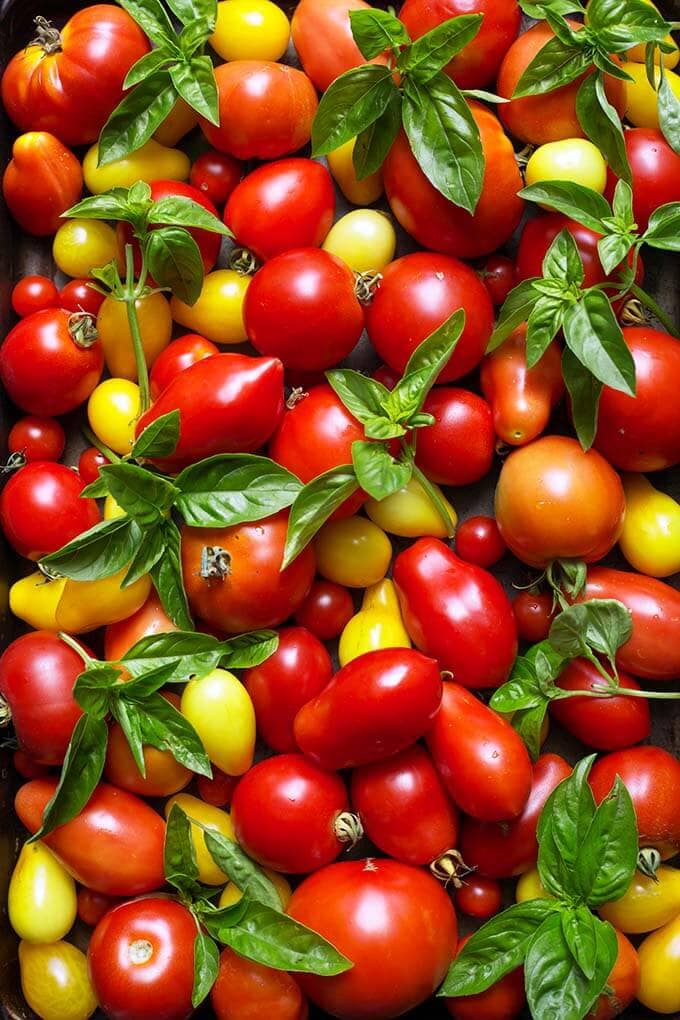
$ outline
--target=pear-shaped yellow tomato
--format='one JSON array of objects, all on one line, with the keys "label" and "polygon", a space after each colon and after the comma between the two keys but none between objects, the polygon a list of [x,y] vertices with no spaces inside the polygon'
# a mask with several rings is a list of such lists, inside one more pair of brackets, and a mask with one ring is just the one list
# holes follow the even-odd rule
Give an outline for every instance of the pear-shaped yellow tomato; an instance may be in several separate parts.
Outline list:
[{"label": "pear-shaped yellow tomato", "polygon": [[326,237],[322,247],[342,260],[356,273],[379,272],[394,258],[396,243],[396,233],[391,221],[387,215],[375,209],[355,209],[340,218],[333,226]]},{"label": "pear-shaped yellow tomato", "polygon": [[92,581],[79,581],[62,578],[49,581],[38,570],[12,584],[9,595],[10,608],[14,615],[36,629],[81,634],[126,619],[140,608],[148,597],[151,586],[150,575],[145,575],[126,588],[121,587],[127,567],[108,577]]},{"label": "pear-shaped yellow tomato", "polygon": [[47,943],[59,941],[69,932],[76,918],[77,906],[75,883],[72,877],[44,844],[39,841],[23,845],[11,878],[8,896],[8,915],[12,927],[20,938],[32,943]]},{"label": "pear-shaped yellow tomato", "polygon": [[[673,51],[667,54],[662,54],[664,66],[671,68],[675,67],[680,59],[680,52],[672,36],[670,34],[665,37],[665,42],[669,45],[673,47]],[[644,64],[646,60],[646,43],[640,43],[626,51],[626,58],[630,61],[636,62]],[[658,13],[658,9],[652,0],[643,0],[643,2],[654,8]],[[659,51],[655,50],[655,63],[659,64]]]},{"label": "pear-shaped yellow tomato", "polygon": [[395,585],[391,579],[384,578],[380,581],[367,587],[362,598],[362,610],[377,609],[383,610],[397,616],[401,619],[401,609]]},{"label": "pear-shaped yellow tomato", "polygon": [[[365,502],[365,509],[369,517],[386,532],[403,537],[430,536],[444,538],[449,532],[443,519],[427,492],[416,478],[412,478],[404,487],[381,501],[370,499]],[[439,498],[447,510],[451,521],[450,529],[454,528],[457,522],[457,516],[455,510],[438,487],[431,482],[433,488],[437,490]]]},{"label": "pear-shaped yellow tomato", "polygon": [[344,586],[364,588],[381,580],[386,574],[392,555],[391,543],[384,531],[370,520],[358,515],[328,522],[321,528],[314,540],[317,570],[322,577]]},{"label": "pear-shaped yellow tomato", "polygon": [[666,577],[680,571],[680,504],[669,495],[655,488],[645,476],[638,474],[628,474],[623,477],[626,507],[623,530],[619,542],[622,553],[635,570],[654,577]]},{"label": "pear-shaped yellow tomato", "polygon": [[[154,132],[153,139],[162,146],[173,147],[190,131],[198,124],[198,114],[180,97],[176,101],[172,109],[165,119]],[[171,179],[185,180],[185,177]]]},{"label": "pear-shaped yellow tomato", "polygon": [[101,166],[97,166],[99,155],[97,142],[89,149],[83,161],[83,176],[88,189],[94,194],[99,194],[107,191],[114,187],[129,188],[139,180],[149,182],[161,179],[183,181],[189,180],[190,162],[188,155],[177,149],[169,148],[152,138],[142,146],[123,158]]},{"label": "pear-shaped yellow tomato", "polygon": [[105,497],[103,512],[103,520],[109,520],[125,516],[126,512],[110,494]]},{"label": "pear-shaped yellow tomato", "polygon": [[[192,822],[197,822],[206,827],[216,831],[229,840],[236,842],[235,836],[230,816],[227,812],[186,793],[178,793],[167,801],[165,808],[166,817],[168,817],[173,804],[177,804]],[[217,865],[206,847],[204,831],[197,825],[191,824],[191,835],[196,857],[200,881],[210,885],[222,885],[229,879]]]},{"label": "pear-shaped yellow tomato", "polygon": [[86,278],[90,276],[91,270],[115,261],[121,273],[125,270],[115,230],[105,222],[99,220],[80,218],[68,219],[60,226],[55,235],[52,249],[54,261],[59,269],[68,276],[78,278]]},{"label": "pear-shaped yellow tomato", "polygon": [[[115,377],[137,381],[137,369],[128,318],[127,303],[110,296],[103,301],[97,316],[97,332],[103,346],[106,364],[110,374]],[[149,368],[169,343],[172,333],[172,318],[169,302],[161,292],[155,292],[139,299],[135,303],[145,362]]]},{"label": "pear-shaped yellow tomato", "polygon": [[400,616],[379,608],[363,609],[348,622],[340,636],[338,654],[341,667],[367,652],[386,648],[411,647],[411,643]]},{"label": "pear-shaped yellow tomato", "polygon": [[245,60],[278,61],[286,51],[290,36],[290,22],[279,6],[270,0],[220,0],[217,6],[217,18],[214,32],[209,41],[213,49],[226,61]]},{"label": "pear-shaped yellow tomato", "polygon": [[247,338],[243,314],[243,308],[245,297],[250,281],[250,277],[228,269],[220,269],[207,274],[204,279],[200,297],[191,307],[174,296],[171,305],[172,316],[175,321],[204,337],[216,343],[228,345],[243,343]]},{"label": "pear-shaped yellow tomato", "polygon": [[97,1008],[97,1003],[88,973],[87,958],[83,952],[68,942],[60,941],[44,944],[32,944],[21,940],[18,951],[21,983],[24,999],[41,1020],[87,1020]]},{"label": "pear-shaped yellow tomato", "polygon": [[666,1014],[676,1014],[680,1009],[680,913],[675,918],[663,927],[647,936],[638,948],[640,967],[640,983],[637,999],[645,1006],[657,1013]]},{"label": "pear-shaped yellow tomato", "polygon": [[353,154],[356,138],[352,138],[337,149],[328,154],[327,160],[330,171],[345,197],[353,204],[360,206],[370,205],[377,201],[384,192],[382,175],[379,171],[361,180],[357,179],[353,163]]},{"label": "pear-shaped yellow tomato", "polygon": [[680,915],[680,870],[662,864],[657,870],[655,880],[636,871],[629,887],[621,898],[597,908],[601,917],[623,932],[629,934],[638,934],[656,930]]},{"label": "pear-shaped yellow tomato", "polygon": [[[626,100],[625,116],[634,126],[659,130],[658,103],[657,92],[652,87],[647,78],[646,69],[644,64],[630,62],[622,64],[622,68],[634,81],[624,81]],[[666,71],[666,78],[673,93],[680,101],[680,76],[672,71]],[[659,76],[658,67],[655,71],[655,76],[658,86]]]},{"label": "pear-shaped yellow tomato", "polygon": [[137,384],[129,380],[118,378],[110,378],[99,384],[92,393],[88,401],[87,412],[90,427],[100,441],[115,452],[122,455],[130,453],[134,440],[135,425],[140,413],[140,392]]},{"label": "pear-shaped yellow tomato", "polygon": [[547,181],[564,181],[581,185],[602,194],[605,190],[607,175],[606,163],[598,148],[589,140],[577,138],[570,138],[540,145],[529,158],[525,170],[526,186]]},{"label": "pear-shaped yellow tomato", "polygon": [[[280,874],[269,869],[262,869],[274,886],[281,902],[281,908],[285,910],[292,895],[292,890],[290,885],[286,878]],[[231,906],[242,899],[243,894],[240,888],[230,881],[225,886],[221,894],[218,904],[220,908]]]},{"label": "pear-shaped yellow tomato", "polygon": [[189,681],[182,695],[181,712],[192,725],[200,737],[210,761],[228,775],[237,776],[246,772],[252,764],[255,740],[255,714],[251,699],[245,687],[231,672],[217,668],[200,678]]},{"label": "pear-shaped yellow tomato", "polygon": [[545,887],[542,882],[537,868],[533,868],[519,876],[515,890],[515,899],[518,903],[536,899],[554,899]]}]

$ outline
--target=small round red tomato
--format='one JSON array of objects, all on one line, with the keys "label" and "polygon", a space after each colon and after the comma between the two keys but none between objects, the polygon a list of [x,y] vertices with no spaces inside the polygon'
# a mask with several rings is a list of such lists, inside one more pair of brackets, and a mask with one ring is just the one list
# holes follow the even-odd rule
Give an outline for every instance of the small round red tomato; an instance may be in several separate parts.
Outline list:
[{"label": "small round red tomato", "polygon": [[216,150],[210,150],[201,154],[192,165],[189,179],[192,186],[199,191],[217,207],[223,207],[241,179],[243,170],[242,164],[234,158]]},{"label": "small round red tomato", "polygon": [[[680,156],[670,146],[660,131],[644,128],[629,128],[623,134],[632,177],[633,203],[633,216],[641,232],[645,230],[652,212],[660,206],[672,202],[680,201]],[[617,179],[609,168],[605,193],[608,200],[612,201]]]},{"label": "small round red tomato", "polygon": [[329,641],[337,638],[354,614],[354,605],[351,594],[345,587],[324,579],[315,580],[307,596],[295,614],[295,619],[298,624],[309,631],[322,641]]},{"label": "small round red tomato", "polygon": [[197,929],[191,913],[180,903],[168,899],[146,898],[122,904],[106,914],[93,931],[88,950],[88,969],[97,1000],[102,1009],[111,1020],[147,1020],[152,1016],[164,1020],[187,1020],[193,1013],[192,1002],[194,945]]},{"label": "small round red tomato", "polygon": [[9,452],[13,454],[21,454],[27,462],[36,461],[58,461],[64,450],[66,438],[63,428],[59,422],[53,418],[37,416],[27,416],[20,419],[15,423],[10,431],[7,442]]},{"label": "small round red tomato", "polygon": [[229,776],[212,764],[213,777],[197,776],[197,791],[199,798],[208,804],[218,807],[224,807],[230,804],[238,781],[238,777]]},{"label": "small round red tomato", "polygon": [[[362,0],[301,0],[296,6],[291,26],[293,44],[305,71],[317,89],[322,92],[340,75],[354,67],[367,62],[355,42],[351,29],[350,12],[370,9],[369,5]],[[383,56],[374,59],[371,63],[385,63]]]},{"label": "small round red tomato", "polygon": [[[522,966],[511,971],[485,991],[471,995],[444,999],[444,1003],[449,1014],[456,1020],[513,1020],[523,1011],[526,1001],[524,986],[524,974]],[[471,936],[469,935],[462,938],[458,945],[459,952]]]},{"label": "small round red tomato", "polygon": [[259,737],[273,750],[280,752],[298,750],[293,731],[293,722],[300,708],[319,693],[330,680],[333,672],[330,656],[320,640],[303,627],[292,627],[279,630],[279,643],[275,652],[261,664],[245,671],[243,680],[254,706]]},{"label": "small round red tomato", "polygon": [[85,312],[96,317],[104,300],[104,295],[89,285],[89,281],[85,279],[73,279],[66,283],[59,293],[59,306],[71,312]]},{"label": "small round red tomato", "polygon": [[491,567],[500,560],[507,550],[505,543],[502,538],[495,519],[487,516],[474,516],[464,521],[458,526],[456,534],[456,551],[459,557],[468,562],[487,568]]},{"label": "small round red tomato", "polygon": [[218,975],[211,991],[210,1001],[216,1020],[258,1020],[265,1017],[277,1020],[307,1020],[308,1014],[307,1002],[296,980],[286,972],[267,967],[242,957],[229,947],[221,952]]},{"label": "small round red tomato", "polygon": [[237,243],[253,251],[258,258],[266,260],[294,248],[317,247],[321,245],[333,222],[335,206],[335,194],[330,174],[323,164],[310,159],[289,158],[260,166],[245,177],[231,194],[224,213],[224,221],[234,234]]},{"label": "small round red tomato", "polygon": [[438,328],[456,310],[462,308],[465,312],[465,327],[451,358],[438,377],[438,382],[448,382],[467,374],[481,361],[493,328],[493,308],[487,292],[477,275],[465,264],[451,257],[427,252],[420,252],[402,257],[386,267],[380,284],[366,310],[366,327],[372,343],[380,357],[396,371],[403,373],[409,359],[419,344]]},{"label": "small round red tomato", "polygon": [[522,640],[532,643],[537,643],[547,638],[552,621],[555,615],[555,608],[552,593],[533,593],[529,591],[520,591],[513,600],[512,605],[519,636]]},{"label": "small round red tomato", "polygon": [[[628,747],[649,737],[651,726],[649,705],[645,699],[627,696],[614,696],[598,698],[586,697],[582,698],[554,699],[550,705],[550,713],[566,730],[587,746],[603,751],[611,751]],[[595,688],[601,689],[607,683],[594,665],[585,659],[574,659],[560,675],[556,682],[559,688],[570,691],[591,691]],[[640,687],[634,679],[621,671],[617,682],[621,688],[639,691]]]},{"label": "small round red tomato", "polygon": [[491,255],[484,263],[479,273],[493,303],[497,307],[501,306],[516,283],[516,271],[514,262],[506,256],[500,255]]},{"label": "small round red tomato", "polygon": [[301,973],[297,979],[309,998],[322,1009],[343,1020],[372,1020],[377,1017],[397,1017],[423,1002],[435,991],[449,967],[457,942],[457,926],[455,912],[449,896],[440,884],[424,871],[393,860],[371,858],[331,865],[306,878],[294,892],[287,909],[292,917],[321,934],[353,962],[353,967],[339,975],[326,978]]},{"label": "small round red tomato", "polygon": [[95,481],[99,475],[99,469],[110,462],[106,456],[102,453],[95,446],[85,448],[80,455],[78,462],[78,473],[85,484],[88,485]]},{"label": "small round red tomato", "polygon": [[0,524],[8,542],[21,555],[35,561],[59,548],[100,521],[98,505],[94,499],[81,498],[83,483],[77,473],[65,466],[45,461],[36,461],[23,466],[11,477],[0,494]]},{"label": "small round red tomato", "polygon": [[159,395],[172,380],[183,371],[202,359],[219,354],[219,347],[199,334],[188,333],[171,342],[153,363],[150,375],[150,387],[152,399],[156,399]]},{"label": "small round red tomato", "polygon": [[614,966],[608,977],[605,990],[600,996],[595,1005],[587,1015],[587,1020],[611,1020],[626,1010],[638,993],[640,985],[640,963],[637,951],[623,933],[614,928],[617,937],[618,951]]},{"label": "small round red tomato", "polygon": [[482,479],[490,470],[493,462],[495,438],[491,410],[487,402],[477,394],[456,387],[437,387],[428,394],[422,410],[434,416],[434,425],[418,430],[417,436],[416,463],[431,481],[444,485],[469,485]]},{"label": "small round red tomato", "polygon": [[22,778],[29,779],[37,778],[49,775],[50,771],[50,766],[44,765],[38,762],[25,752],[21,750],[17,750],[13,752],[12,759],[13,766],[15,770]]},{"label": "small round red tomato", "polygon": [[17,282],[12,291],[11,300],[13,309],[18,316],[22,318],[34,312],[58,306],[60,302],[60,294],[53,281],[45,276],[32,275],[25,277]]},{"label": "small round red tomato", "polygon": [[77,898],[77,909],[79,919],[88,926],[94,928],[106,913],[119,903],[119,899],[96,892],[85,887],[81,887],[78,891]]},{"label": "small round red tomato", "polygon": [[25,318],[10,331],[0,348],[0,379],[12,401],[29,414],[59,415],[75,409],[87,399],[98,383],[104,366],[103,350],[91,317],[72,314],[63,309],[54,308],[37,312]]},{"label": "small round red tomato", "polygon": [[502,892],[500,884],[495,879],[480,875],[472,874],[464,879],[460,888],[456,890],[455,899],[456,905],[461,911],[469,916],[480,919],[486,919],[494,915],[500,910],[502,901]]}]

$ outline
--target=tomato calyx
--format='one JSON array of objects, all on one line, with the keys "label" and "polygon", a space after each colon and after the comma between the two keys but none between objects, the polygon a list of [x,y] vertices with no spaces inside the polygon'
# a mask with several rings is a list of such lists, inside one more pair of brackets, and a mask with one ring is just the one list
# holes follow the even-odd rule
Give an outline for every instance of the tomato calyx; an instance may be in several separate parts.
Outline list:
[{"label": "tomato calyx", "polygon": [[50,55],[62,51],[62,40],[60,32],[49,20],[39,14],[34,19],[34,23],[36,27],[36,34],[29,44],[31,46],[40,46],[43,50],[45,55]]},{"label": "tomato calyx", "polygon": [[220,546],[203,546],[201,553],[201,561],[200,574],[201,578],[207,581],[217,580],[222,581],[229,575],[231,558],[229,552]]},{"label": "tomato calyx", "polygon": [[362,838],[364,834],[363,826],[358,815],[348,811],[343,811],[337,815],[333,824],[333,829],[338,840],[342,843],[347,845],[347,849],[352,849]]},{"label": "tomato calyx", "polygon": [[130,943],[127,949],[128,960],[134,965],[145,965],[150,961],[154,954],[153,946],[148,939],[140,938]]},{"label": "tomato calyx", "polygon": [[476,869],[467,865],[459,851],[453,848],[446,851],[429,864],[431,874],[446,886],[450,883],[456,889],[461,888],[465,877],[473,873]]},{"label": "tomato calyx", "polygon": [[378,272],[366,271],[368,272],[355,273],[355,288],[354,292],[357,299],[362,305],[368,305],[372,300],[376,290],[379,286],[383,278],[382,273]]},{"label": "tomato calyx", "polygon": [[639,850],[637,861],[637,870],[657,883],[658,883],[657,871],[662,862],[662,858],[659,850],[653,847],[644,847]]},{"label": "tomato calyx", "polygon": [[262,264],[255,254],[251,250],[244,246],[235,246],[232,251],[229,258],[229,267],[240,275],[251,276],[255,274]]},{"label": "tomato calyx", "polygon": [[12,714],[10,706],[6,699],[0,695],[0,729],[10,724],[12,718]]},{"label": "tomato calyx", "polygon": [[624,326],[645,326],[648,322],[648,317],[641,301],[637,298],[631,296],[625,303],[620,314],[620,320]]},{"label": "tomato calyx", "polygon": [[95,343],[98,338],[98,333],[95,319],[90,313],[84,312],[74,312],[69,316],[67,327],[70,335],[75,345],[81,349],[88,349]]}]

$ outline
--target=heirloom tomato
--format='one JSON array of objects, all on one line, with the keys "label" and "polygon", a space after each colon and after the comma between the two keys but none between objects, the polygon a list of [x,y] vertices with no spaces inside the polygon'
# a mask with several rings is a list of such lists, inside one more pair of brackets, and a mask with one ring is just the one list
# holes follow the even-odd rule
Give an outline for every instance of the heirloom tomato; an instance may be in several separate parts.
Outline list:
[{"label": "heirloom tomato", "polygon": [[[366,206],[376,202],[383,194],[383,185],[382,174],[379,170],[359,180],[353,163],[353,155],[357,137],[353,137],[333,151],[327,154],[327,160],[330,171],[342,193],[349,202],[358,206]],[[358,0],[362,5],[364,0]]]},{"label": "heirloom tomato", "polygon": [[538,183],[560,181],[581,185],[602,194],[607,180],[607,165],[598,148],[591,142],[583,138],[569,138],[558,141],[548,142],[534,151],[527,162],[525,170],[525,182],[527,186]]},{"label": "heirloom tomato", "polygon": [[[142,741],[142,754],[146,775],[142,775],[130,748],[127,738],[120,724],[114,722],[110,727],[104,773],[106,780],[115,786],[143,797],[164,797],[174,794],[188,785],[194,774],[183,765],[178,762],[170,751],[157,748]],[[180,697],[173,693],[164,693],[164,696],[176,710],[180,708]]]},{"label": "heirloom tomato", "polygon": [[81,166],[73,153],[55,137],[47,132],[35,131],[21,135],[14,141],[11,159],[4,172],[2,183],[3,196],[10,212],[17,223],[24,232],[38,236],[53,235],[62,223],[61,215],[80,200],[83,184]]},{"label": "heirloom tomato", "polygon": [[[651,213],[661,205],[680,200],[680,155],[672,149],[660,131],[641,127],[625,130],[624,137],[627,157],[631,168],[633,197],[633,215],[640,231],[646,230]],[[605,195],[611,202],[617,180],[610,168],[608,173]]]},{"label": "heirloom tomato", "polygon": [[403,537],[413,537],[430,536],[446,538],[455,527],[457,520],[457,513],[442,491],[436,485],[432,485],[432,490],[436,493],[443,508],[442,513],[435,504],[430,493],[417,478],[412,476],[405,486],[380,500],[370,498],[366,501],[365,510],[371,521],[390,534]]},{"label": "heirloom tomato", "polygon": [[[86,186],[93,194],[101,194],[115,187],[130,188],[138,181],[143,181],[149,184],[156,179],[161,178],[177,181],[185,181],[189,174],[190,166],[189,158],[182,150],[166,147],[154,138],[151,138],[130,154],[98,166],[99,154],[99,147],[97,143],[88,150],[83,160],[83,173]],[[119,239],[123,236],[119,222],[117,233]],[[130,233],[126,230],[126,237],[131,237]]]},{"label": "heirloom tomato", "polygon": [[97,1001],[89,978],[85,954],[68,942],[60,941],[43,944],[33,944],[21,941],[18,948],[21,989],[28,1005],[42,1020],[87,1020],[97,1008]]},{"label": "heirloom tomato", "polygon": [[418,430],[416,452],[416,463],[430,480],[441,485],[467,485],[481,480],[489,471],[493,461],[495,440],[491,410],[488,403],[480,396],[467,390],[453,387],[437,387],[428,394],[422,410],[434,416],[435,422],[429,427]]},{"label": "heirloom tomato", "polygon": [[308,1014],[307,1002],[296,980],[284,971],[274,969],[244,958],[228,947],[221,952],[218,975],[210,995],[210,1002],[217,1020],[259,1020],[262,1016],[278,1020],[307,1020]]},{"label": "heirloom tomato", "polygon": [[[599,698],[585,697],[557,698],[550,702],[550,713],[566,730],[587,746],[603,751],[610,751],[628,747],[649,737],[651,727],[649,704],[644,698],[612,695]],[[589,660],[580,658],[572,660],[555,681],[558,688],[570,691],[591,691],[597,688],[601,692],[606,683],[601,674]],[[632,677],[620,670],[617,684],[623,688],[637,691],[641,688]]]},{"label": "heirloom tomato", "polygon": [[116,661],[120,659],[142,638],[160,633],[167,633],[178,629],[165,613],[157,593],[154,589],[139,610],[123,620],[107,626],[104,635],[104,654],[106,659],[110,661]]},{"label": "heirloom tomato", "polygon": [[[316,88],[323,93],[338,76],[351,69],[367,62],[356,44],[351,30],[350,13],[354,11],[364,11],[370,9],[370,5],[361,0],[301,0],[296,6],[292,22],[292,40],[302,66]],[[385,58],[380,56],[373,59],[370,63],[385,63]]]},{"label": "heirloom tomato", "polygon": [[174,146],[198,125],[198,113],[187,104],[185,100],[179,97],[161,123],[154,132],[153,139],[157,141],[164,146]]},{"label": "heirloom tomato", "polygon": [[12,454],[19,454],[26,462],[39,461],[58,461],[64,450],[66,437],[63,428],[59,422],[53,418],[33,415],[23,417],[17,420],[10,430],[7,441],[8,451]]},{"label": "heirloom tomato", "polygon": [[23,318],[34,312],[58,306],[65,307],[60,300],[60,293],[52,280],[45,276],[37,275],[30,275],[22,278],[13,287],[11,297],[12,308],[18,317]]},{"label": "heirloom tomato", "polygon": [[210,149],[199,156],[192,165],[190,173],[190,184],[202,193],[217,207],[223,207],[241,179],[243,170],[242,163],[223,153]]},{"label": "heirloom tomato", "polygon": [[53,258],[57,266],[65,275],[73,277],[88,277],[93,269],[100,267],[112,261],[116,263],[119,272],[124,274],[124,261],[118,243],[116,232],[109,224],[100,220],[81,218],[72,218],[62,223],[55,235],[52,247]]}]

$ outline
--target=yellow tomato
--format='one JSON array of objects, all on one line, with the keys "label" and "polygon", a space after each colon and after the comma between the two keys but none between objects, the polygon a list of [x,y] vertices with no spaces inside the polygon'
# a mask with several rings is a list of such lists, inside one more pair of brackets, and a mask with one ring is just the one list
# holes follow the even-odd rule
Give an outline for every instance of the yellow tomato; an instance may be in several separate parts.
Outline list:
[{"label": "yellow tomato", "polygon": [[59,269],[68,276],[80,278],[89,277],[92,269],[103,266],[115,260],[121,273],[125,270],[115,230],[106,223],[100,220],[76,218],[67,220],[60,226],[54,238],[52,251],[54,260]]},{"label": "yellow tomato", "polygon": [[626,510],[623,529],[619,542],[622,553],[635,570],[654,577],[666,577],[680,571],[680,504],[669,495],[656,489],[645,476],[638,474],[623,475],[624,490],[626,499]]},{"label": "yellow tomato", "polygon": [[[444,520],[420,482],[413,477],[404,487],[385,499],[379,501],[370,499],[364,504],[368,517],[388,533],[403,537],[430,536],[444,538],[448,533]],[[451,518],[451,526],[455,527],[457,520],[456,512],[439,488],[431,483],[437,491]]]},{"label": "yellow tomato", "polygon": [[[670,34],[665,37],[665,42],[674,47],[673,52],[666,54],[662,54],[665,67],[671,68],[675,67],[680,59],[680,52],[672,36]],[[646,46],[643,42],[626,51],[626,56],[628,60],[644,64],[646,60]],[[642,1],[658,10],[652,0],[644,0]],[[655,50],[655,63],[659,64],[659,51]]]},{"label": "yellow tomato", "polygon": [[581,185],[602,194],[605,190],[607,175],[606,163],[598,148],[591,142],[585,139],[571,138],[544,144],[535,150],[528,161],[525,170],[526,186],[547,181],[564,181]]},{"label": "yellow tomato", "polygon": [[193,306],[189,306],[176,297],[172,297],[171,308],[173,317],[175,321],[216,343],[230,345],[244,342],[247,338],[243,316],[243,308],[245,297],[250,281],[250,277],[228,269],[220,269],[207,274],[204,279],[200,296]]},{"label": "yellow tomato", "polygon": [[62,941],[44,944],[32,944],[21,940],[18,951],[22,991],[28,1004],[41,1020],[87,1020],[97,1008],[97,1003],[88,974],[86,955],[70,943]]},{"label": "yellow tomato", "polygon": [[545,888],[542,882],[537,868],[533,868],[519,877],[515,890],[515,899],[518,903],[536,899],[554,899],[551,895]]},{"label": "yellow tomato", "polygon": [[287,50],[290,36],[290,24],[282,9],[270,0],[220,0],[217,6],[217,19],[214,32],[209,41],[213,49],[225,60],[247,60],[278,61]]},{"label": "yellow tomato", "polygon": [[[647,78],[645,65],[636,63],[625,63],[622,68],[633,78],[633,82],[624,82],[626,93],[626,117],[636,127],[655,129],[659,130],[658,103],[658,97]],[[672,71],[666,71],[666,78],[675,96],[680,100],[680,76]],[[658,85],[659,74],[657,69],[655,74]]]},{"label": "yellow tomato", "polygon": [[[198,115],[181,97],[176,100],[175,104],[170,112],[154,133],[153,139],[165,147],[172,147],[198,124]],[[188,171],[185,177],[170,179],[186,180],[188,176]]]},{"label": "yellow tomato", "polygon": [[9,884],[8,903],[8,915],[12,927],[20,938],[32,943],[47,943],[59,941],[69,932],[76,918],[77,906],[75,883],[72,877],[44,844],[39,841],[22,847]]},{"label": "yellow tomato", "polygon": [[[216,831],[229,840],[236,842],[231,818],[227,812],[186,793],[178,793],[167,801],[165,808],[166,817],[168,817],[173,804],[177,804],[192,822],[197,822]],[[191,835],[196,857],[200,880],[209,885],[223,885],[228,878],[214,861],[205,844],[205,835],[199,825],[191,824]]]},{"label": "yellow tomato", "polygon": [[128,188],[140,180],[148,182],[164,179],[183,181],[188,180],[190,169],[190,161],[188,156],[179,150],[167,147],[152,138],[137,150],[122,158],[101,166],[96,166],[99,156],[98,143],[91,146],[83,160],[83,176],[88,189],[94,194],[99,194],[107,191],[114,187]]},{"label": "yellow tomato", "polygon": [[[278,894],[281,904],[282,909],[285,910],[292,895],[292,890],[288,881],[280,874],[269,869],[263,869],[265,873],[274,886]],[[220,897],[218,904],[220,908],[231,906],[241,900],[243,895],[242,891],[233,882],[229,881],[225,886]]]},{"label": "yellow tomato", "polygon": [[231,672],[217,668],[202,677],[189,681],[182,695],[181,712],[192,725],[200,737],[210,761],[230,776],[239,776],[246,772],[252,764],[255,740],[255,714],[251,700],[245,687]]},{"label": "yellow tomato", "polygon": [[340,258],[354,271],[360,273],[381,271],[393,259],[396,245],[396,234],[391,221],[387,215],[379,211],[371,209],[355,209],[342,217],[332,227],[323,244],[323,248]]},{"label": "yellow tomato", "polygon": [[[128,317],[126,302],[117,300],[110,295],[102,303],[97,318],[97,331],[103,346],[107,368],[112,376],[137,381],[137,371]],[[172,318],[169,303],[162,293],[155,292],[137,300],[135,304],[146,364],[149,368],[170,341],[172,333]]]},{"label": "yellow tomato", "polygon": [[395,585],[392,580],[388,578],[384,579],[366,588],[362,601],[362,610],[375,609],[382,609],[394,615],[395,614],[401,618],[401,609]]},{"label": "yellow tomato", "polygon": [[110,494],[105,497],[103,515],[104,520],[109,520],[124,516],[125,516],[126,512]]},{"label": "yellow tomato", "polygon": [[623,897],[598,908],[599,915],[624,933],[633,934],[644,933],[658,929],[680,914],[680,870],[662,864],[657,870],[655,880],[637,871]]},{"label": "yellow tomato", "polygon": [[314,546],[318,573],[329,580],[348,587],[364,588],[381,580],[386,574],[392,555],[392,548],[388,537],[380,527],[364,517],[353,516],[328,522],[320,529],[314,541]]},{"label": "yellow tomato", "polygon": [[655,1012],[663,1014],[673,1014],[680,1010],[680,981],[678,977],[680,970],[680,913],[671,922],[646,937],[638,948],[640,967],[640,984],[637,998],[642,1004]]},{"label": "yellow tomato", "polygon": [[411,648],[411,643],[400,616],[379,608],[363,609],[348,621],[340,637],[338,652],[340,665],[343,666],[366,652],[386,648]]},{"label": "yellow tomato", "polygon": [[93,581],[77,581],[63,578],[47,582],[43,574],[37,571],[15,582],[9,592],[10,609],[17,617],[36,629],[80,634],[126,619],[140,608],[148,597],[151,586],[150,575],[145,575],[126,588],[121,588],[121,583],[127,571],[126,567],[109,577]]},{"label": "yellow tomato", "polygon": [[115,452],[122,455],[130,452],[134,440],[135,424],[140,412],[140,394],[138,385],[128,380],[119,378],[110,378],[99,384],[89,397],[87,408],[88,420],[91,428],[99,440]]},{"label": "yellow tomato", "polygon": [[337,149],[328,154],[327,159],[329,169],[345,197],[354,205],[363,206],[372,204],[378,200],[383,193],[383,184],[382,175],[379,171],[359,181],[353,164],[353,154],[356,138],[352,138]]}]

